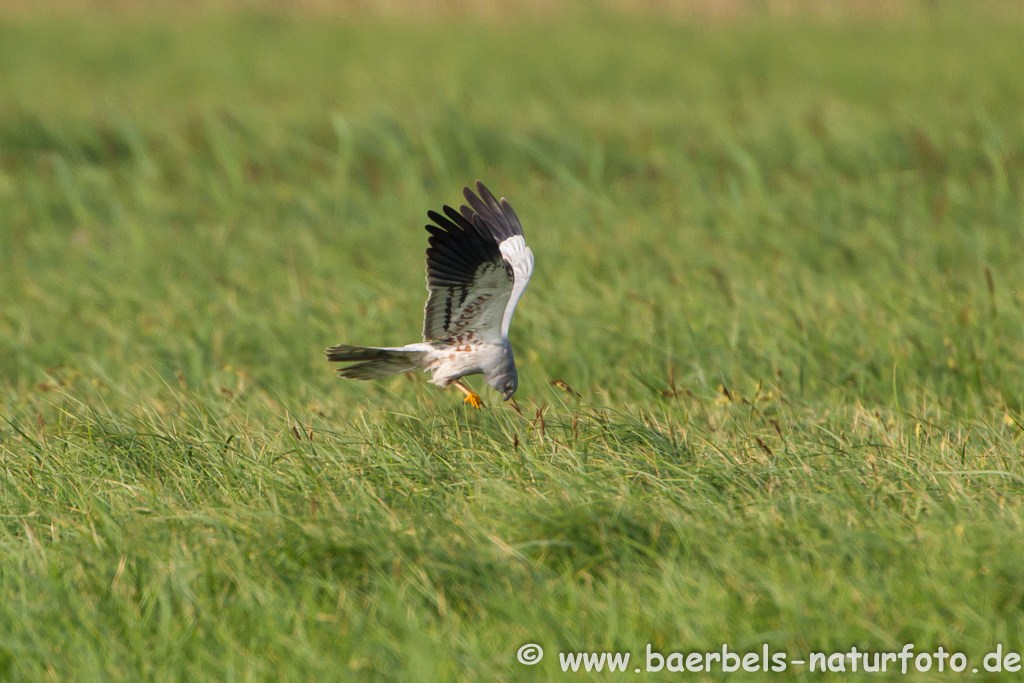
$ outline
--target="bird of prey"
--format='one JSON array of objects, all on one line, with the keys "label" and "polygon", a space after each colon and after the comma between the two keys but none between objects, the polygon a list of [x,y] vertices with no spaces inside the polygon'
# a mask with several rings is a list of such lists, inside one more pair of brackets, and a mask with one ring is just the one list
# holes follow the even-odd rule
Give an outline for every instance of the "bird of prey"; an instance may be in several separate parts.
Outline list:
[{"label": "bird of prey", "polygon": [[432,372],[432,383],[443,388],[453,385],[466,394],[464,401],[478,409],[484,407],[481,398],[461,380],[468,375],[483,374],[488,385],[509,400],[518,388],[518,376],[508,335],[511,318],[532,274],[534,259],[532,251],[526,245],[521,224],[509,203],[503,197],[499,202],[481,182],[477,180],[475,195],[468,186],[462,191],[469,206],[463,205],[458,212],[445,204],[442,214],[428,210],[432,223],[425,226],[429,234],[426,264],[428,298],[424,310],[423,342],[399,347],[365,347],[340,344],[324,351],[329,362],[353,363],[338,370],[340,377],[361,380],[376,379],[409,372],[419,367]]}]

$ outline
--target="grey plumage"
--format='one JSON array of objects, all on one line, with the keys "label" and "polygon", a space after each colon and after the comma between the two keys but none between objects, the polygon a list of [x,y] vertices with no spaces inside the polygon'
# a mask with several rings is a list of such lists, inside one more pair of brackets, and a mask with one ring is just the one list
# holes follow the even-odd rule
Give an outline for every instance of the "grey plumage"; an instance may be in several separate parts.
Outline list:
[{"label": "grey plumage", "polygon": [[426,273],[429,296],[424,311],[423,342],[399,347],[363,347],[340,344],[325,351],[329,362],[355,363],[339,370],[341,377],[365,380],[400,374],[421,367],[432,372],[432,382],[443,387],[456,383],[476,406],[480,398],[457,382],[463,376],[482,373],[490,386],[509,399],[518,387],[518,375],[507,333],[512,314],[532,273],[533,253],[526,245],[520,221],[506,199],[497,200],[483,184],[476,181],[478,196],[467,187],[463,193],[469,205],[456,210],[446,204],[441,213],[429,211],[427,262]]},{"label": "grey plumage", "polygon": [[355,362],[355,364],[340,368],[338,373],[341,377],[360,380],[378,379],[411,371],[420,366],[419,361],[423,353],[399,348],[361,347],[341,344],[327,349],[325,354],[329,362]]}]

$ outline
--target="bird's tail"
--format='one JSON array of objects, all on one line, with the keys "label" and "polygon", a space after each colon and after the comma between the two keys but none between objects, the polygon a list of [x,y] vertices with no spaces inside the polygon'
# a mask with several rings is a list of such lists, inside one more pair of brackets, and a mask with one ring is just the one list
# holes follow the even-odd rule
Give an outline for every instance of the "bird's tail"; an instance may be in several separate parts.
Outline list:
[{"label": "bird's tail", "polygon": [[325,354],[329,362],[355,363],[339,369],[338,373],[341,377],[360,380],[371,380],[405,373],[423,366],[424,351],[420,349],[400,347],[387,348],[354,346],[341,344],[327,349]]}]

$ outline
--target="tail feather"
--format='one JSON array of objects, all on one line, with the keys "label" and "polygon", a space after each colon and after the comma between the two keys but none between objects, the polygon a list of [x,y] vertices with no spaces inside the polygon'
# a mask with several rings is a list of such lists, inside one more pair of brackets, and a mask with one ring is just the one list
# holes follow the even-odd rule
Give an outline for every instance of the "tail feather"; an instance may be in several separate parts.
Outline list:
[{"label": "tail feather", "polygon": [[338,373],[341,377],[359,380],[371,380],[405,373],[421,367],[422,351],[399,348],[361,347],[341,344],[324,351],[329,362],[356,363],[339,369]]}]

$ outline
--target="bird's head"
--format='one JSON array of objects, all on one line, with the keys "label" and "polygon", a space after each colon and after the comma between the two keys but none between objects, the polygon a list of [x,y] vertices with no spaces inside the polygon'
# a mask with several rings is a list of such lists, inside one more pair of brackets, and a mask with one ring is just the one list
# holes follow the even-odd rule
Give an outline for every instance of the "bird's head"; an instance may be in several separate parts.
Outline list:
[{"label": "bird's head", "polygon": [[505,402],[511,399],[518,387],[518,375],[513,362],[506,362],[500,371],[489,374],[485,374],[485,378],[489,386],[493,389],[501,393]]},{"label": "bird's head", "polygon": [[507,401],[512,398],[515,393],[517,389],[517,378],[513,377],[505,384],[502,390],[503,396],[503,401]]},{"label": "bird's head", "polygon": [[494,377],[487,378],[488,384],[491,388],[501,393],[504,401],[508,401],[515,393],[518,387],[518,378],[514,371],[510,374],[504,374]]}]

